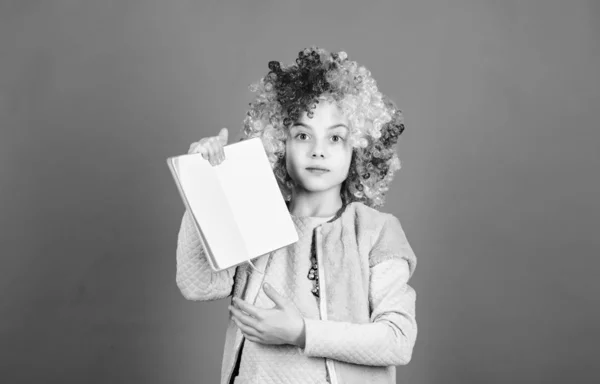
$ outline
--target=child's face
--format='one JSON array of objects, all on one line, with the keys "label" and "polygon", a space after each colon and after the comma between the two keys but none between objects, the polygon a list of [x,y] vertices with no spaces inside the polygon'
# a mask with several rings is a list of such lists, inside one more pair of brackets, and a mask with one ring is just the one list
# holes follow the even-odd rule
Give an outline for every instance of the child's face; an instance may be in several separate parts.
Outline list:
[{"label": "child's face", "polygon": [[[347,177],[352,156],[352,147],[348,144],[349,132],[349,124],[347,119],[336,104],[321,99],[314,112],[313,118],[309,118],[305,111],[298,121],[291,126],[286,143],[286,164],[287,172],[301,190],[308,192],[324,192],[330,190],[338,194],[342,183]],[[310,170],[312,166],[329,170],[324,172]]]}]

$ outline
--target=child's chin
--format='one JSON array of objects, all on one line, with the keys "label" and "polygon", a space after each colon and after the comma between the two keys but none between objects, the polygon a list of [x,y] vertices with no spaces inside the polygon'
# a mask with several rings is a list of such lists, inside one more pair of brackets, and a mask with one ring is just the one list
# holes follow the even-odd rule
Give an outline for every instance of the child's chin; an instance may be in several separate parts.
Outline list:
[{"label": "child's chin", "polygon": [[305,181],[303,184],[305,189],[310,192],[321,192],[332,188],[334,185],[331,184],[331,182],[319,181],[311,180],[309,181]]}]

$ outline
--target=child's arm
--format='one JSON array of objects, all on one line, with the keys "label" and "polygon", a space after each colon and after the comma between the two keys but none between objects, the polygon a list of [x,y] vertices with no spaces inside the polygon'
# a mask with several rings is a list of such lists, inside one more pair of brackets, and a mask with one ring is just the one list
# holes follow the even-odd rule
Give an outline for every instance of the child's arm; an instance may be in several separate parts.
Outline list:
[{"label": "child's arm", "polygon": [[189,300],[207,301],[221,299],[231,295],[235,272],[237,267],[233,267],[215,273],[211,268],[206,256],[200,240],[199,234],[194,224],[190,213],[186,210],[183,216],[178,238],[176,257],[177,264],[176,271],[176,283],[185,298]]},{"label": "child's arm", "polygon": [[305,347],[302,352],[307,356],[324,357],[356,364],[378,366],[404,365],[410,362],[417,335],[417,326],[415,318],[416,291],[407,284],[416,266],[416,258],[407,240],[398,219],[392,216],[383,227],[379,238],[374,245],[370,255],[370,281],[369,298],[371,310],[370,323],[364,324],[323,320],[305,319]]}]

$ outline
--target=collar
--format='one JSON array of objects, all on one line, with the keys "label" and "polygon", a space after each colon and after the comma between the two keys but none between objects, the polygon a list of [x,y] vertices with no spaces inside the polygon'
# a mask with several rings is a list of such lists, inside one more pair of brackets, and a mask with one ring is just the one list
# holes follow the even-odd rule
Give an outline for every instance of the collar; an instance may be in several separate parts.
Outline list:
[{"label": "collar", "polygon": [[[349,202],[351,203],[343,204],[340,208],[332,218],[326,222],[322,224],[327,224],[332,223],[341,217],[342,217],[345,212],[348,211],[348,207],[358,203],[359,202]],[[289,201],[284,202],[288,208],[288,212],[289,210]]]}]

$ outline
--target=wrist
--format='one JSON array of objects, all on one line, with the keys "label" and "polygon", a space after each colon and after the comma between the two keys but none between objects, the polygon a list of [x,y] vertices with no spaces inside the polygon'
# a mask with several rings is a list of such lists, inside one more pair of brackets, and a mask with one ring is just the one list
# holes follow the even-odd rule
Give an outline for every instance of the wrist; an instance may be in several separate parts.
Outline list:
[{"label": "wrist", "polygon": [[294,345],[299,346],[297,347],[304,348],[305,346],[305,321],[303,317],[302,316],[300,329],[299,333],[294,341]]}]

